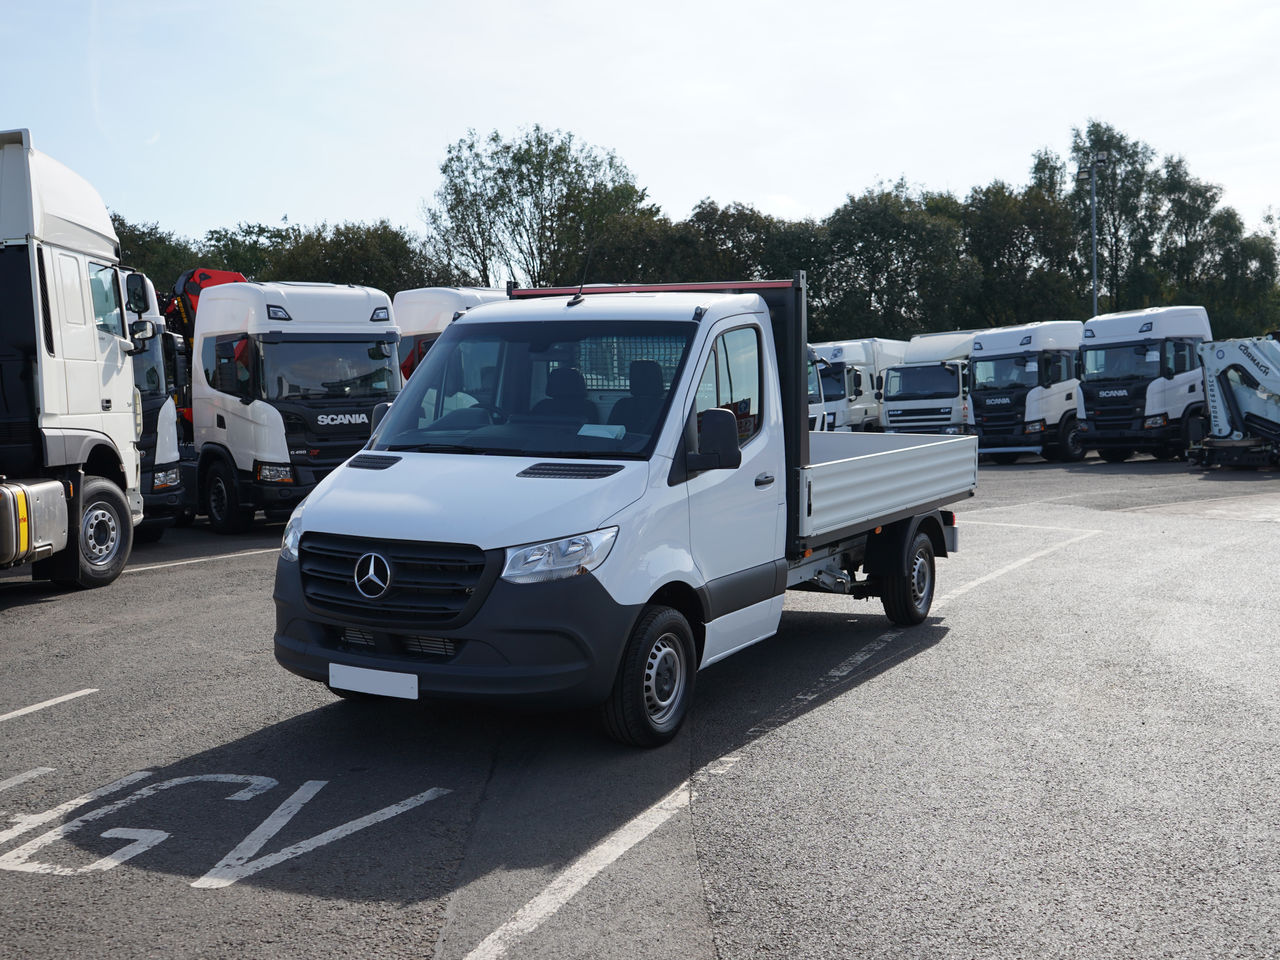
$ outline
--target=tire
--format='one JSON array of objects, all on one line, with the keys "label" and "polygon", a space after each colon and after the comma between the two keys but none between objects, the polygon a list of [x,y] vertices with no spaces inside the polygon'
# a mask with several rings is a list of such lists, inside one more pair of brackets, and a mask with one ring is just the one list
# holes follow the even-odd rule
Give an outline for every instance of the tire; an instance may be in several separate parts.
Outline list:
[{"label": "tire", "polygon": [[1086,454],[1086,450],[1082,443],[1076,416],[1069,416],[1064,418],[1059,427],[1058,437],[1054,452],[1054,459],[1062,462],[1073,463],[1082,461]]},{"label": "tire", "polygon": [[669,742],[677,733],[686,715],[693,696],[697,666],[692,631],[686,618],[674,608],[650,605],[644,608],[624,650],[612,691],[600,710],[605,729],[613,739],[632,746],[655,747]]},{"label": "tire", "polygon": [[205,511],[212,529],[219,534],[234,534],[243,532],[251,525],[254,511],[241,508],[234,472],[225,461],[215,460],[208,469],[205,480]]},{"label": "tire", "polygon": [[81,493],[81,518],[78,528],[68,532],[76,539],[67,547],[68,551],[74,550],[74,567],[70,555],[64,568],[75,571],[68,577],[55,575],[53,579],[61,585],[88,588],[104,586],[114,581],[123,569],[131,552],[134,536],[131,513],[125,496],[113,482],[102,477],[86,476]]},{"label": "tire", "polygon": [[885,613],[892,622],[902,625],[915,625],[924,621],[930,610],[935,590],[935,560],[932,542],[927,533],[918,532],[912,542],[908,562],[909,572],[885,578],[881,599]]},{"label": "tire", "polygon": [[1010,452],[1003,452],[1001,453],[994,453],[990,454],[991,459],[998,465],[1010,465],[1016,463],[1021,454]]},{"label": "tire", "polygon": [[1113,463],[1118,463],[1126,461],[1134,452],[1131,448],[1100,448],[1099,453],[1103,460]]},{"label": "tire", "polygon": [[173,525],[170,521],[164,520],[144,520],[140,525],[134,528],[134,543],[137,544],[158,542],[169,527]]}]

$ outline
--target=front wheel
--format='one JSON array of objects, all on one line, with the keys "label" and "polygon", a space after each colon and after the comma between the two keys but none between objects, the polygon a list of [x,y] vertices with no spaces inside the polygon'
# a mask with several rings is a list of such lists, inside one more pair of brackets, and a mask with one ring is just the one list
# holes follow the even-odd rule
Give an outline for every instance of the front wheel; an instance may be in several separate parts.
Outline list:
[{"label": "front wheel", "polygon": [[243,532],[252,524],[253,511],[241,507],[234,472],[227,463],[217,459],[210,467],[207,473],[205,488],[205,510],[212,529],[219,534],[233,534]]},{"label": "front wheel", "polygon": [[602,716],[607,733],[616,740],[633,746],[654,747],[670,741],[677,733],[687,713],[692,697],[697,666],[692,631],[686,618],[677,610],[662,606],[648,606],[643,611],[627,643],[611,693],[602,708]]},{"label": "front wheel", "polygon": [[81,499],[83,506],[75,543],[66,549],[76,551],[74,573],[71,577],[54,576],[55,581],[62,585],[90,588],[106,585],[114,581],[123,569],[131,552],[134,531],[130,510],[125,496],[115,484],[102,477],[90,476],[85,478]]},{"label": "front wheel", "polygon": [[1055,459],[1064,462],[1074,463],[1082,461],[1087,453],[1083,443],[1076,416],[1070,416],[1063,419],[1059,429],[1059,434],[1055,452]]},{"label": "front wheel", "polygon": [[912,542],[906,574],[899,574],[886,578],[881,599],[885,613],[892,622],[902,625],[915,625],[924,621],[930,611],[935,589],[935,561],[932,541],[926,532],[918,532]]}]

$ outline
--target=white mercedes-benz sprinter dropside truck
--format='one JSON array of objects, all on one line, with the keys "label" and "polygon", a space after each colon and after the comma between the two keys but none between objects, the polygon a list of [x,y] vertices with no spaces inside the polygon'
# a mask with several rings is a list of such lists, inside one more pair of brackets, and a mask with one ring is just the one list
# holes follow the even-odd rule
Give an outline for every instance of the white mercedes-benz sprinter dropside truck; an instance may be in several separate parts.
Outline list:
[{"label": "white mercedes-benz sprinter dropside truck", "polygon": [[31,563],[34,578],[90,588],[112,582],[124,567],[132,548],[134,527],[143,517],[138,441],[140,412],[131,355],[156,332],[152,320],[127,321],[118,239],[102,199],[84,179],[32,148],[28,130],[0,131],[0,569]]},{"label": "white mercedes-benz sprinter dropside truck", "polygon": [[[904,437],[872,433],[813,433],[808,430],[805,289],[803,273],[791,281],[511,290],[511,300],[478,306],[450,324],[378,425],[367,449],[325,479],[289,519],[277,568],[275,653],[280,664],[345,696],[488,698],[601,706],[606,727],[620,741],[651,746],[673,737],[688,709],[698,670],[777,632],[787,587],[818,589],[880,599],[893,622],[916,625],[927,616],[935,592],[934,559],[956,549],[954,515],[942,507],[971,495],[976,486],[977,438]],[[495,369],[493,394],[460,398],[476,369]]]},{"label": "white mercedes-benz sprinter dropside truck", "polygon": [[998,463],[1013,463],[1020,454],[1042,454],[1046,459],[1079,462],[1087,453],[1080,440],[1077,413],[1079,384],[1075,367],[1084,324],[1079,321],[1051,321],[989,329],[974,337],[969,368],[972,412],[979,441],[979,455],[989,455]]},{"label": "white mercedes-benz sprinter dropside truck", "polygon": [[398,333],[387,294],[371,288],[332,283],[225,283],[203,291],[196,314],[192,374],[192,403],[199,503],[215,532],[232,533],[248,527],[258,509],[283,518],[326,476],[369,441],[373,408],[397,395],[401,381],[397,357]]},{"label": "white mercedes-benz sprinter dropside truck", "polygon": [[1085,322],[1080,350],[1081,367],[1078,412],[1083,445],[1096,449],[1106,461],[1123,462],[1136,451],[1148,452],[1158,459],[1173,459],[1189,449],[1192,427],[1204,414],[1205,404],[1202,369],[1196,346],[1213,338],[1206,310],[1199,306],[1173,306],[1101,315]]}]

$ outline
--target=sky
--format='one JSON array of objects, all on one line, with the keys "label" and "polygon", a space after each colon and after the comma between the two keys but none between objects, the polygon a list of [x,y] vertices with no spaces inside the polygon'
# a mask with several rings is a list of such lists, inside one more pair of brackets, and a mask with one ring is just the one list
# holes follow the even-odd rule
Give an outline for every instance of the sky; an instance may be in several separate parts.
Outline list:
[{"label": "sky", "polygon": [[1037,149],[1068,156],[1073,130],[1099,120],[1167,155],[1182,156],[1193,176],[1219,185],[1250,229],[1260,229],[1268,209],[1280,210],[1280,5],[1268,0],[1078,1],[1072,4],[993,0],[718,2],[655,0],[633,5],[569,0],[440,2],[225,0],[0,0],[0,49],[5,49],[0,128],[28,127],[34,146],[89,179],[116,214],[191,238],[242,222],[310,224],[381,220],[423,232],[422,206],[434,195],[447,147],[473,130],[511,137],[535,123],[616,153],[669,218],[684,219],[701,199],[746,204],[778,217],[822,219],[852,195],[894,181],[962,196],[995,180],[1024,186]]}]

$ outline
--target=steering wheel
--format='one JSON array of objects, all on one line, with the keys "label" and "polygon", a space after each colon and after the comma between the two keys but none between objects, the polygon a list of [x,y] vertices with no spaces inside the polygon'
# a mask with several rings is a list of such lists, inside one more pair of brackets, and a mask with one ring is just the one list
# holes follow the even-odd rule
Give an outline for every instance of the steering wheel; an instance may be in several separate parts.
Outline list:
[{"label": "steering wheel", "polygon": [[480,409],[489,413],[491,424],[500,424],[505,423],[508,419],[508,414],[498,406],[483,402],[478,401],[473,403],[470,409]]}]

